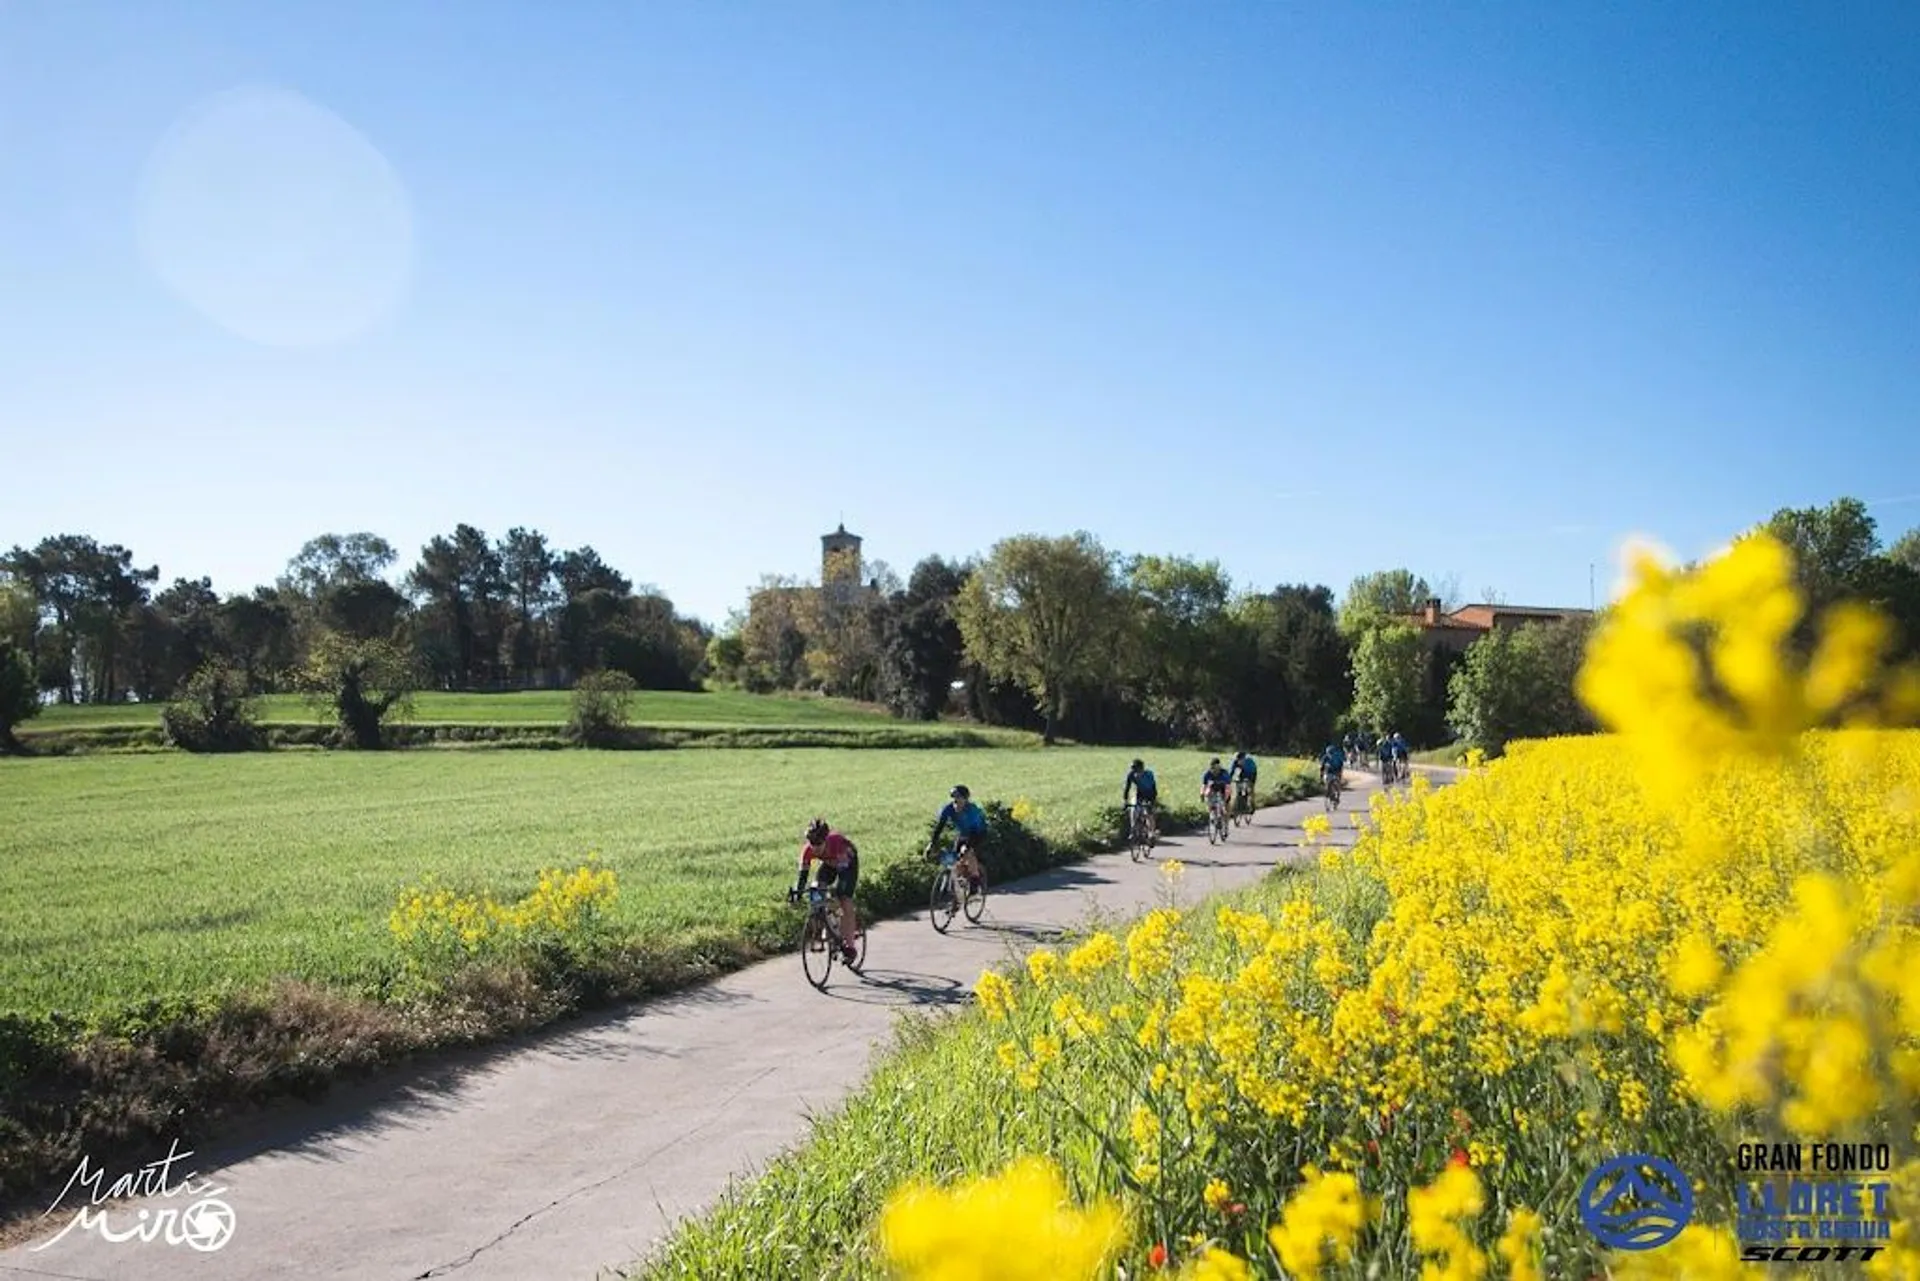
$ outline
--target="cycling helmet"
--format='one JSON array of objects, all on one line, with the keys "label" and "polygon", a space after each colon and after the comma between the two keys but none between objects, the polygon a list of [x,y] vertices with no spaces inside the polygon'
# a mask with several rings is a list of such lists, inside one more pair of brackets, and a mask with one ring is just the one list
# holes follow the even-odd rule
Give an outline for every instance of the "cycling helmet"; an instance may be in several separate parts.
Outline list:
[{"label": "cycling helmet", "polygon": [[1211,767],[1217,768],[1221,765],[1221,761],[1219,757],[1213,757],[1210,763]]},{"label": "cycling helmet", "polygon": [[951,790],[950,795],[952,799],[964,801],[970,799],[970,790],[964,785],[957,785]]},{"label": "cycling helmet", "polygon": [[824,818],[816,817],[808,824],[805,834],[805,839],[808,844],[817,846],[824,841],[829,833],[829,827]]},{"label": "cycling helmet", "polygon": [[1145,769],[1143,761],[1139,759],[1134,759],[1131,764],[1131,770],[1138,771]]}]

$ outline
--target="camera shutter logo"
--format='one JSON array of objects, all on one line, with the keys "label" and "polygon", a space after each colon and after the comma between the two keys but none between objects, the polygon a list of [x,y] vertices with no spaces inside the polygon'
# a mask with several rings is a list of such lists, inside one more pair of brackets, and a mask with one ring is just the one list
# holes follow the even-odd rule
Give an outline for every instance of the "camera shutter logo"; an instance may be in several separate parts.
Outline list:
[{"label": "camera shutter logo", "polygon": [[232,1236],[236,1226],[236,1215],[227,1203],[217,1199],[205,1198],[187,1207],[181,1218],[181,1239],[196,1251],[206,1252],[218,1251]]},{"label": "camera shutter logo", "polygon": [[1588,1230],[1605,1245],[1622,1251],[1653,1250],[1675,1239],[1691,1219],[1694,1207],[1694,1192],[1685,1174],[1669,1160],[1646,1154],[1628,1154],[1611,1159],[1594,1169],[1583,1183],[1578,1200],[1579,1213]]}]

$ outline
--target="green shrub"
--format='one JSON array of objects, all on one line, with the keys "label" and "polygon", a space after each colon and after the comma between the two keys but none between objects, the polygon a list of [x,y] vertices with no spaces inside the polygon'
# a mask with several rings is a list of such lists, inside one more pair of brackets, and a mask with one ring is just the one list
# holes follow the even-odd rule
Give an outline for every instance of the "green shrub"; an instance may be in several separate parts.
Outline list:
[{"label": "green shrub", "polygon": [[572,692],[568,730],[570,737],[587,746],[611,746],[617,744],[631,723],[632,699],[636,686],[632,677],[621,671],[604,670],[587,673],[580,678]]},{"label": "green shrub", "polygon": [[218,752],[252,750],[265,744],[258,722],[257,702],[249,694],[244,673],[223,659],[215,658],[200,666],[182,687],[179,699],[164,708],[161,717],[167,743],[191,752]]}]

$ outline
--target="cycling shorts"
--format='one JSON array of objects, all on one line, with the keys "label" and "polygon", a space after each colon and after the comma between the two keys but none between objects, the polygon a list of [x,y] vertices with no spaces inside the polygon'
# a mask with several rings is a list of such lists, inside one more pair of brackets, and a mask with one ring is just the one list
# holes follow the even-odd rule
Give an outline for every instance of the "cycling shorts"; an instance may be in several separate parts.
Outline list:
[{"label": "cycling shorts", "polygon": [[817,869],[815,884],[822,888],[832,888],[837,898],[848,899],[853,897],[858,875],[858,856],[853,854],[845,867],[837,868],[822,862]]}]

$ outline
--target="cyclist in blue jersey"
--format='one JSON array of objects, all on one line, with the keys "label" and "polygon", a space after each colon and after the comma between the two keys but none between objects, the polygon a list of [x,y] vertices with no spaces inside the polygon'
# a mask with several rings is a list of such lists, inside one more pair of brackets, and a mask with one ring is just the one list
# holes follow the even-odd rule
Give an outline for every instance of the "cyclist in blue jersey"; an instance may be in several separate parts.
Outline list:
[{"label": "cyclist in blue jersey", "polygon": [[1345,754],[1339,742],[1329,742],[1320,757],[1320,777],[1323,788],[1330,779],[1343,776],[1345,764]]},{"label": "cyclist in blue jersey", "polygon": [[1227,799],[1231,776],[1229,771],[1221,765],[1220,758],[1214,757],[1201,779],[1201,801],[1211,814],[1211,804],[1217,797],[1223,813],[1226,809]]},{"label": "cyclist in blue jersey", "polygon": [[926,853],[930,858],[938,847],[942,833],[950,823],[956,831],[956,849],[959,855],[955,865],[956,872],[967,878],[968,883],[977,885],[983,882],[983,871],[978,855],[988,829],[987,817],[982,809],[971,801],[969,789],[964,785],[957,785],[950,791],[950,802],[940,811]]},{"label": "cyclist in blue jersey", "polygon": [[1244,812],[1250,814],[1257,803],[1257,761],[1243,750],[1236,753],[1230,769],[1230,777],[1238,784],[1245,799]]},{"label": "cyclist in blue jersey", "polygon": [[1150,839],[1157,833],[1157,783],[1153,772],[1145,766],[1142,760],[1135,758],[1123,783],[1123,806],[1138,803],[1146,823]]}]

